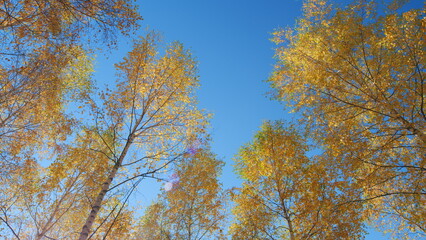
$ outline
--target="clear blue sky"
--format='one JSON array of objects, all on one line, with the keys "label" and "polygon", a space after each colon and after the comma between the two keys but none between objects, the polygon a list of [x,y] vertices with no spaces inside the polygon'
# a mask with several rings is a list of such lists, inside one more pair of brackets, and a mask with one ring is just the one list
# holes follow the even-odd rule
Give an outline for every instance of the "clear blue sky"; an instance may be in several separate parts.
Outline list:
[{"label": "clear blue sky", "polygon": [[272,31],[281,26],[293,26],[296,18],[300,13],[302,2],[297,0],[282,1],[272,0],[245,1],[241,0],[218,0],[214,1],[180,0],[140,0],[140,11],[144,19],[143,26],[163,32],[166,42],[177,40],[181,42],[190,49],[199,62],[199,72],[201,83],[201,87],[198,92],[200,106],[213,114],[211,134],[213,138],[212,148],[226,163],[222,179],[225,187],[235,186],[235,179],[232,169],[232,159],[242,145],[250,140],[264,120],[283,119],[289,116],[283,109],[283,105],[275,101],[270,100],[266,93],[270,90],[265,82],[271,72],[273,64],[274,44],[269,41]]},{"label": "clear blue sky", "polygon": [[[212,1],[192,0],[141,0],[137,2],[140,7],[140,12],[144,19],[142,23],[142,29],[156,30],[163,33],[165,42],[179,41],[192,51],[199,63],[199,72],[201,83],[201,87],[198,92],[200,106],[213,114],[211,134],[213,139],[212,147],[214,152],[226,163],[221,180],[225,188],[238,186],[240,182],[232,171],[233,157],[241,146],[251,140],[253,136],[264,120],[289,119],[291,116],[282,104],[270,99],[267,95],[270,86],[265,82],[272,70],[273,64],[274,44],[269,41],[272,32],[279,27],[294,27],[297,17],[301,15],[302,0],[216,0]],[[130,44],[120,46],[120,52],[108,60],[98,60],[97,71],[103,71],[102,76],[114,76],[112,64],[119,61],[129,48]],[[151,196],[142,193],[143,197],[141,204],[145,205],[150,203]],[[372,233],[367,239],[382,239],[378,233]],[[103,79],[97,79],[101,84]]]}]

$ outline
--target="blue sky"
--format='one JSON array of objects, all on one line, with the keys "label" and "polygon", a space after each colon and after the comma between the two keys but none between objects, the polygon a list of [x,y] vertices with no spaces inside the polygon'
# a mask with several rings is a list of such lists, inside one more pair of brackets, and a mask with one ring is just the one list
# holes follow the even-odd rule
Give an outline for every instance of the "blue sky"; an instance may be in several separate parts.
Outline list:
[{"label": "blue sky", "polygon": [[260,1],[222,0],[212,1],[178,0],[144,0],[139,2],[140,6],[140,11],[144,19],[143,26],[162,32],[166,42],[177,40],[189,48],[199,62],[199,72],[201,84],[198,94],[200,106],[213,114],[211,133],[213,140],[212,147],[216,154],[226,162],[222,180],[225,187],[235,186],[236,180],[232,170],[232,159],[242,145],[250,140],[264,120],[282,119],[289,118],[281,103],[270,100],[266,93],[270,90],[265,82],[271,72],[273,65],[274,44],[269,41],[272,32],[278,27],[293,26],[296,18],[300,13],[302,1],[287,1],[265,0]]},{"label": "blue sky", "polygon": [[[214,152],[226,163],[221,180],[225,188],[237,186],[239,182],[232,170],[233,161],[232,159],[242,145],[250,141],[264,120],[288,119],[292,117],[281,103],[269,99],[267,92],[271,90],[265,81],[269,76],[273,68],[274,44],[269,41],[272,32],[279,27],[294,27],[296,19],[301,15],[302,0],[218,0],[212,1],[190,0],[141,0],[136,2],[140,7],[140,12],[144,19],[142,23],[142,29],[156,30],[163,33],[165,42],[179,41],[189,48],[198,61],[201,86],[198,92],[200,107],[213,114],[211,133],[213,140],[212,147]],[[112,64],[119,61],[132,44],[122,42],[117,52],[108,60],[102,59],[98,60],[96,71],[103,71],[102,76],[97,74],[97,80],[100,84],[106,76],[114,76]],[[145,193],[141,190],[141,204],[146,206],[157,193]],[[367,239],[382,239],[378,233],[372,233]],[[145,183],[142,188],[153,185],[158,188],[159,184]]]}]

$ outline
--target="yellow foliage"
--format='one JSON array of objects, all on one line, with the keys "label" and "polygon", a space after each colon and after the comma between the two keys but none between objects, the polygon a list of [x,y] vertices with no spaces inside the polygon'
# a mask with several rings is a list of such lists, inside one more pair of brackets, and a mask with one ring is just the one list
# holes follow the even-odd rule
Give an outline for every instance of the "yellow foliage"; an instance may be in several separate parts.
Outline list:
[{"label": "yellow foliage", "polygon": [[273,75],[269,80],[276,91],[276,97],[287,102],[305,115],[312,134],[330,156],[329,165],[340,169],[344,178],[354,180],[352,200],[366,199],[375,203],[376,212],[387,213],[398,222],[411,226],[421,233],[426,219],[419,219],[407,212],[397,212],[395,207],[406,208],[411,204],[418,206],[417,211],[423,213],[421,201],[424,201],[425,176],[424,161],[426,142],[425,128],[426,124],[424,68],[426,61],[424,52],[425,40],[424,36],[425,28],[424,9],[411,9],[404,12],[400,9],[404,1],[392,1],[385,13],[378,10],[382,5],[372,1],[355,1],[345,8],[333,8],[331,4],[323,4],[323,1],[313,0],[306,3],[304,16],[294,30],[278,30],[274,35],[274,40],[279,46],[276,51],[277,63]]},{"label": "yellow foliage", "polygon": [[175,171],[171,189],[162,193],[158,201],[150,205],[146,211],[139,228],[140,235],[135,239],[189,239],[187,240],[208,238],[221,239],[226,239],[223,232],[225,215],[226,196],[222,190],[217,178],[220,172],[223,163],[217,159],[205,145],[200,147],[189,154],[177,164]]},{"label": "yellow foliage", "polygon": [[338,193],[347,183],[343,181],[337,182],[334,172],[326,168],[325,161],[319,158],[307,158],[308,148],[304,138],[300,136],[292,126],[287,127],[281,122],[265,122],[256,135],[253,142],[242,148],[236,159],[236,170],[244,180],[242,188],[235,192],[233,198],[235,205],[232,211],[235,217],[234,223],[229,227],[233,239],[307,239],[311,238],[328,239],[353,239],[362,235],[362,220],[357,212],[360,205],[352,204],[337,206],[342,197]]}]

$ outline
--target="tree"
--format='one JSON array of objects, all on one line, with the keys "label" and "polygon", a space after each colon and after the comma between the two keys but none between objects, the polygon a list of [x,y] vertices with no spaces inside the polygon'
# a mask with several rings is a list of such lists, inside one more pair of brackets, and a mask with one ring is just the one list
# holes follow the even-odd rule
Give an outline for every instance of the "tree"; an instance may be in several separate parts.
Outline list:
[{"label": "tree", "polygon": [[[79,127],[78,121],[67,114],[65,109],[69,103],[83,100],[91,90],[92,55],[94,47],[99,48],[101,42],[109,46],[115,45],[115,37],[119,34],[127,35],[132,30],[137,28],[140,17],[135,6],[127,0],[112,1],[108,0],[94,1],[70,0],[37,1],[5,0],[0,6],[0,161],[2,186],[0,195],[1,225],[5,230],[10,232],[17,238],[43,237],[44,232],[54,231],[53,225],[60,225],[57,217],[65,218],[63,210],[79,212],[67,205],[77,196],[75,191],[80,188],[80,180],[74,177],[80,176],[79,171],[65,171],[54,168],[65,164],[55,164],[46,171],[40,164],[45,165],[58,154],[62,157],[68,153],[69,149],[64,142],[72,141],[73,136]],[[60,173],[68,173],[72,175],[67,179],[58,180],[56,170]],[[65,185],[41,189],[48,181]],[[73,187],[69,188],[68,183],[73,183]],[[48,216],[46,221],[41,216]],[[46,172],[53,176],[45,176]],[[63,162],[64,158],[56,161]]]},{"label": "tree", "polygon": [[192,148],[188,150],[184,158],[176,164],[175,172],[170,186],[166,185],[167,189],[160,196],[159,200],[150,205],[147,209],[139,227],[140,235],[135,239],[186,239],[190,240],[213,239],[226,239],[223,231],[225,216],[226,193],[222,190],[217,178],[218,178],[223,162],[219,161],[207,146],[203,146],[197,149]]},{"label": "tree", "polygon": [[[126,34],[138,26],[137,21],[141,19],[134,6],[126,0],[113,1],[109,0],[95,1],[84,1],[80,0],[64,1],[57,0],[40,2],[35,0],[23,1],[9,0],[3,2],[0,8],[0,37],[1,41],[0,50],[2,57],[0,64],[1,80],[1,103],[6,104],[3,108],[5,114],[9,113],[12,117],[7,118],[3,115],[0,123],[2,128],[12,120],[18,110],[21,115],[32,110],[39,111],[44,110],[41,115],[47,114],[60,103],[63,92],[77,89],[83,87],[73,85],[86,81],[68,76],[76,73],[83,64],[75,65],[91,48],[87,41],[102,41],[109,45],[114,44],[116,33]],[[4,135],[3,130],[0,134]]]},{"label": "tree", "polygon": [[345,197],[338,192],[346,184],[344,180],[337,180],[332,169],[328,169],[321,158],[307,158],[308,147],[304,138],[292,127],[285,127],[282,122],[265,122],[251,143],[244,146],[236,158],[236,171],[244,180],[242,188],[235,192],[233,199],[236,205],[233,209],[235,220],[231,227],[232,239],[356,239],[361,237],[363,232],[362,216],[359,214],[361,205],[356,203],[346,206],[337,206],[338,200]]},{"label": "tree", "polygon": [[[104,171],[91,173],[100,175],[102,180],[97,183],[97,192],[92,200],[91,210],[82,229],[79,239],[83,240],[88,238],[95,220],[102,206],[105,196],[113,190],[127,182],[139,178],[148,177],[157,174],[173,161],[182,157],[189,145],[189,139],[203,131],[206,119],[202,112],[197,109],[194,91],[198,84],[198,79],[196,73],[196,64],[187,50],[179,43],[171,44],[166,50],[165,56],[158,56],[158,34],[150,33],[145,37],[135,41],[134,48],[122,62],[116,65],[119,72],[119,77],[116,90],[102,95],[104,105],[98,106],[95,100],[89,101],[89,105],[92,109],[95,120],[95,126],[86,130],[100,136],[102,149],[92,149],[102,154],[109,159]],[[126,174],[128,168],[130,172]]]},{"label": "tree", "polygon": [[[109,166],[109,159],[101,152],[107,150],[100,136],[92,132],[84,131],[73,141],[61,146],[62,150],[51,158],[55,158],[49,166],[43,167],[35,161],[25,165],[14,172],[10,178],[2,178],[2,188],[5,188],[0,207],[2,215],[0,216],[7,227],[1,232],[5,237],[12,233],[16,239],[41,239],[50,238],[57,239],[61,238],[70,239],[77,239],[79,230],[84,223],[82,216],[86,215],[90,208],[99,188],[99,182],[104,181],[104,176],[100,173],[105,173]],[[127,238],[129,232],[132,228],[133,213],[124,206],[124,201],[129,193],[125,192],[117,192],[107,197],[104,201],[104,207],[100,211],[97,223],[98,228],[94,237],[105,235],[115,238]],[[47,154],[40,154],[40,159]]]},{"label": "tree", "polygon": [[52,142],[65,137],[68,133],[71,125],[69,116],[65,116],[63,108],[67,102],[76,100],[89,91],[92,81],[90,77],[91,69],[91,58],[87,57],[93,47],[88,40],[94,43],[102,41],[108,45],[114,44],[117,33],[127,34],[138,26],[137,21],[141,19],[136,10],[135,6],[126,0],[113,1],[109,0],[95,1],[72,0],[68,1],[57,0],[49,1],[37,1],[5,0],[0,7],[0,142],[1,146],[0,153],[3,162],[2,167],[9,167],[22,164],[16,155],[26,150],[24,146],[33,144],[32,148],[38,145],[43,145],[49,138],[56,138]]},{"label": "tree", "polygon": [[[78,110],[73,114],[82,118],[80,122],[72,122],[66,134],[68,137],[63,142],[45,146],[39,151],[27,155],[23,165],[12,170],[10,175],[2,176],[4,194],[0,200],[1,219],[4,227],[0,233],[9,233],[20,239],[29,238],[40,239],[45,238],[92,239],[109,237],[121,239],[130,237],[133,224],[133,213],[126,205],[128,198],[143,178],[159,178],[164,170],[175,160],[182,158],[190,143],[190,139],[202,132],[206,123],[206,116],[196,106],[194,91],[198,84],[196,64],[189,52],[179,43],[174,43],[168,46],[164,55],[159,55],[159,38],[157,33],[152,33],[135,41],[134,48],[123,61],[117,65],[119,79],[114,90],[106,90],[94,98],[87,94],[82,94],[83,101],[77,109],[84,111],[79,115]],[[48,164],[43,160],[49,159]]]},{"label": "tree", "polygon": [[135,235],[134,239],[170,239],[170,232],[166,228],[164,220],[163,222],[164,216],[164,212],[165,206],[158,202],[152,202],[147,208],[137,227],[137,232]]},{"label": "tree", "polygon": [[403,225],[396,231],[404,230],[424,234],[426,193],[425,162],[426,133],[424,59],[424,9],[413,9],[403,12],[402,8],[404,1],[394,1],[384,6],[372,1],[355,1],[346,8],[334,8],[326,0],[310,0],[305,3],[303,17],[294,29],[278,30],[274,33],[274,40],[279,46],[276,51],[277,63],[275,71],[269,81],[276,90],[276,98],[286,101],[298,111],[302,112],[317,140],[332,157],[329,164],[341,169],[342,176],[352,180],[352,200],[365,202],[371,212],[380,211],[380,216],[387,215]]}]

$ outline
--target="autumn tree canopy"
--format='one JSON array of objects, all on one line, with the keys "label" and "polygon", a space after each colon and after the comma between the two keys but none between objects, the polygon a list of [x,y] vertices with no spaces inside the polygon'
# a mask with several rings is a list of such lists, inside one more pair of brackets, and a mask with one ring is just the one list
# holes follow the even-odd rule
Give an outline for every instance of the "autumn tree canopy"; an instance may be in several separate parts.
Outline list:
[{"label": "autumn tree canopy", "polygon": [[169,239],[186,239],[191,240],[214,239],[226,239],[224,222],[225,224],[226,213],[225,211],[227,196],[222,189],[218,179],[223,162],[219,161],[206,144],[202,144],[198,149],[190,149],[183,159],[177,162],[174,172],[171,177],[170,186],[166,185],[165,191],[159,195],[159,199],[148,207],[137,231],[136,239],[150,239],[154,240]]},{"label": "autumn tree canopy", "polygon": [[[96,119],[94,128],[89,130],[100,136],[105,150],[99,149],[93,149],[105,155],[110,161],[104,173],[104,180],[97,183],[99,192],[93,201],[91,211],[84,225],[79,240],[87,239],[106,194],[114,187],[112,183],[121,184],[116,178],[124,174],[124,180],[145,177],[148,173],[154,174],[183,155],[191,143],[190,139],[203,132],[206,118],[197,107],[194,91],[198,84],[196,63],[192,58],[191,54],[178,43],[171,44],[166,50],[163,56],[158,55],[158,34],[152,33],[136,41],[133,49],[124,60],[116,66],[119,71],[119,78],[117,82],[117,91],[105,94],[105,100],[102,106],[97,106],[92,100],[90,106]],[[131,169],[132,175],[125,173],[123,168]]]},{"label": "autumn tree canopy", "polygon": [[[80,204],[85,195],[77,195],[87,187],[80,170],[87,169],[87,160],[93,158],[93,153],[81,149],[88,148],[87,144],[98,140],[74,137],[81,129],[80,123],[70,115],[64,113],[67,105],[86,98],[92,87],[92,50],[101,46],[113,45],[119,33],[126,35],[138,27],[138,22],[141,18],[137,12],[135,5],[129,1],[31,1],[11,0],[0,3],[0,144],[1,188],[0,207],[1,235],[25,239],[33,238],[38,239],[47,237],[53,231],[66,237],[71,223],[79,222],[64,213],[74,212],[75,216],[85,208]],[[79,160],[86,160],[86,165],[74,164]],[[70,142],[76,144],[71,147]]]},{"label": "autumn tree canopy", "polygon": [[92,71],[91,57],[89,57],[94,47],[98,47],[102,44],[112,46],[119,34],[128,34],[138,27],[138,22],[141,18],[137,12],[136,6],[128,0],[114,0],[90,1],[74,0],[70,1],[4,0],[0,5],[0,137],[2,166],[6,169],[23,163],[14,155],[28,151],[24,147],[34,143],[31,148],[46,143],[50,136],[55,138],[60,134],[63,138],[68,134],[72,123],[68,116],[63,114],[63,107],[67,102],[79,99],[92,85],[92,80],[89,76]]},{"label": "autumn tree canopy", "polygon": [[79,239],[112,237],[113,238],[129,238],[134,218],[131,211],[126,206],[128,196],[136,187],[139,180],[147,177],[156,178],[174,161],[180,159],[191,145],[191,139],[204,132],[207,118],[205,114],[197,108],[194,91],[198,85],[197,66],[190,53],[179,42],[171,43],[161,55],[159,35],[151,31],[147,36],[135,40],[133,50],[117,65],[118,77],[115,89],[99,92],[97,97],[92,94],[81,94],[80,105],[82,120],[72,119],[66,133],[68,137],[60,142],[55,138],[55,145],[42,145],[44,151],[29,153],[24,165],[17,169],[16,174],[9,176],[3,186],[11,191],[2,196],[2,209],[3,215],[0,219],[6,225],[5,232],[11,232],[16,238],[58,238]]},{"label": "autumn tree canopy", "polygon": [[[343,8],[330,0],[304,0],[303,15],[293,28],[279,29],[274,32],[276,66],[269,80],[275,98],[288,104],[299,116],[299,122],[265,121],[251,142],[243,146],[235,158],[235,169],[243,183],[231,191],[223,189],[218,179],[224,163],[214,153],[206,136],[210,116],[198,107],[196,90],[199,86],[198,65],[191,53],[179,42],[164,44],[155,30],[136,38],[141,17],[133,0],[3,0],[0,8],[0,238],[9,239],[228,239],[363,239],[367,225],[373,225],[393,234],[395,239],[425,238],[426,231],[426,152],[425,9],[410,9],[405,6],[408,0],[354,1]],[[122,60],[115,63],[116,75],[100,81],[116,82],[101,90],[92,77],[95,54],[110,54],[120,37],[132,38],[133,47]],[[130,199],[142,181],[152,179],[162,182],[172,173],[171,178],[157,199],[142,213]]]},{"label": "autumn tree canopy", "polygon": [[236,205],[232,210],[235,220],[230,229],[233,239],[356,239],[363,235],[363,220],[360,213],[362,206],[358,204],[350,204],[341,207],[337,206],[338,200],[342,197],[340,191],[345,182],[336,180],[334,172],[320,159],[306,156],[309,149],[306,139],[299,134],[296,129],[285,125],[281,122],[265,122],[255,137],[253,141],[242,148],[236,159],[236,169],[238,173],[244,180],[242,188],[235,192],[233,199]]},{"label": "autumn tree canopy", "polygon": [[329,1],[311,0],[304,3],[304,15],[294,29],[277,30],[274,34],[274,40],[278,45],[276,52],[277,63],[273,75],[269,80],[276,92],[276,98],[287,102],[303,115],[316,139],[332,157],[329,164],[341,169],[342,177],[351,179],[354,196],[352,201],[364,201],[371,210],[371,214],[381,218],[386,215],[401,227],[393,227],[398,232],[407,230],[425,234],[426,171],[425,166],[426,154],[425,75],[425,37],[425,9],[403,10],[403,1],[389,1],[385,6],[374,1],[356,1],[344,8],[334,7]]}]

